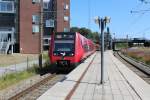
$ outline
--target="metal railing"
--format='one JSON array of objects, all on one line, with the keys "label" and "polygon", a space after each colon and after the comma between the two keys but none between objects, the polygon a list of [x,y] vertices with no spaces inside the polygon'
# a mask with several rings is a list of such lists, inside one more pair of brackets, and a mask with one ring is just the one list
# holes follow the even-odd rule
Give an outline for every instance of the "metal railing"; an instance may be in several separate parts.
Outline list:
[{"label": "metal railing", "polygon": [[9,47],[13,47],[11,49],[13,50],[11,52],[13,53],[14,37],[14,30],[12,27],[11,30],[6,30],[5,32],[3,28],[3,30],[0,30],[0,54],[7,54],[7,53],[9,49]]}]

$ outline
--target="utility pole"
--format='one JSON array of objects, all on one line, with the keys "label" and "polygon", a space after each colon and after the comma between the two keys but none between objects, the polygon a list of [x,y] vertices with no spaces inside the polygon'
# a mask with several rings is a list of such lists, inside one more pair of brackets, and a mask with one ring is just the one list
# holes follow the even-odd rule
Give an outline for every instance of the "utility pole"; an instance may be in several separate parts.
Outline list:
[{"label": "utility pole", "polygon": [[39,49],[39,53],[40,51],[39,56],[39,66],[42,70],[42,60],[43,56],[42,58],[43,48],[43,12],[42,14],[43,10],[43,0],[40,0],[40,29],[39,42],[40,42],[39,45],[40,43]]}]

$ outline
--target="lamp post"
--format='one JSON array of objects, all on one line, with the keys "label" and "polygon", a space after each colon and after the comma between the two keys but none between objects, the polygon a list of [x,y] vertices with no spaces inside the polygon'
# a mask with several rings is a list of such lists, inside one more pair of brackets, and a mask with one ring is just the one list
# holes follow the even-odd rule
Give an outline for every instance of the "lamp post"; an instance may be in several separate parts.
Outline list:
[{"label": "lamp post", "polygon": [[116,38],[115,33],[112,34],[114,35],[113,42],[113,49],[114,51],[116,47],[115,43],[116,41],[116,40],[115,36]]},{"label": "lamp post", "polygon": [[127,43],[127,50],[128,48],[128,43],[129,45],[128,41],[128,37],[129,37],[127,33],[126,37]]},{"label": "lamp post", "polygon": [[105,24],[110,22],[110,18],[106,17],[104,19],[102,18],[100,19],[98,15],[96,18],[95,16],[95,23],[98,24],[101,31],[101,37],[100,41],[101,45],[101,79],[100,84],[103,84],[104,82],[104,30],[106,26],[107,25]]}]

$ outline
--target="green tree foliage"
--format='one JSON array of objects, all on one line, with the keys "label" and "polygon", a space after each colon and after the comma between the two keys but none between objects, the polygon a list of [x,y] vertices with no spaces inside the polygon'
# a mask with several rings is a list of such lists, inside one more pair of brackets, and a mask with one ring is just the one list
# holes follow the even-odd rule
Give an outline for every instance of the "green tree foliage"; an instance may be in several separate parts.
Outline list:
[{"label": "green tree foliage", "polygon": [[72,32],[79,32],[79,28],[77,27],[73,27],[69,30]]},{"label": "green tree foliage", "polygon": [[88,38],[88,36],[92,33],[90,29],[84,28],[80,28],[79,30],[80,34],[81,34],[86,37]]},{"label": "green tree foliage", "polygon": [[99,43],[99,33],[97,32],[93,32],[93,40],[95,43]]},{"label": "green tree foliage", "polygon": [[99,35],[98,34],[100,33],[96,32],[92,32],[90,29],[83,27],[84,28],[72,27],[71,30],[71,32],[78,32],[87,38],[92,40],[96,43],[98,43],[99,39]]}]

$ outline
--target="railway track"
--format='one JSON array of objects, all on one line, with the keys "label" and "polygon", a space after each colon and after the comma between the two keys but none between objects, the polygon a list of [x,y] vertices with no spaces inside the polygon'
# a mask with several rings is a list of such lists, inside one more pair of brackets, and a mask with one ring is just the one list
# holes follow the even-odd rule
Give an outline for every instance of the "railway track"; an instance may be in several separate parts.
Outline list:
[{"label": "railway track", "polygon": [[11,100],[35,100],[40,96],[46,91],[50,88],[56,83],[59,81],[60,81],[66,76],[64,75],[59,74],[61,75],[54,74],[52,74],[48,76],[37,83],[26,89],[19,93],[15,95],[8,99]]},{"label": "railway track", "polygon": [[114,51],[114,55],[122,62],[130,69],[134,72],[146,82],[149,84],[150,84],[150,70],[149,72],[150,69],[150,68],[149,68],[145,65],[143,65],[143,64],[139,62],[135,62],[135,61],[131,59],[126,57],[126,56],[121,55],[120,53],[116,51],[115,53]]}]

